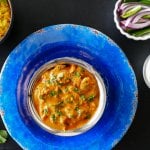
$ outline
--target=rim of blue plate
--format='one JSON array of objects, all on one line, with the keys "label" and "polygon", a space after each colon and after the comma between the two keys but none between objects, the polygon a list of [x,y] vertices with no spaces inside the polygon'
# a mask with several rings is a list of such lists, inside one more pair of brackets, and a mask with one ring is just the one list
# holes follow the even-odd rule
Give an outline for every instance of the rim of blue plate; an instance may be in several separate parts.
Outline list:
[{"label": "rim of blue plate", "polygon": [[[99,149],[101,143],[102,149],[112,149],[122,138],[129,128],[134,118],[137,107],[137,94],[138,94],[136,77],[132,68],[123,52],[111,39],[99,31],[89,27],[71,24],[61,24],[44,28],[35,32],[29,36],[16,47],[9,55],[1,71],[0,78],[0,107],[2,119],[7,130],[14,140],[24,149],[34,149],[35,147],[39,150],[43,148],[50,149],[70,149],[64,144],[69,141],[70,146],[74,146],[75,142],[82,143],[77,149],[84,149],[88,147],[90,149]],[[24,104],[24,97],[18,92],[26,92],[24,88],[26,83],[25,75],[30,68],[30,71],[37,70],[39,66],[47,62],[43,61],[48,61],[49,57],[56,57],[56,53],[59,59],[63,55],[69,55],[75,57],[79,57],[83,58],[99,69],[98,71],[104,79],[107,86],[108,102],[107,107],[101,120],[89,131],[77,137],[68,139],[62,139],[57,136],[50,135],[36,126],[35,122],[32,122],[29,114],[24,115],[22,110],[23,104],[17,99],[21,97]],[[32,70],[31,67],[38,58],[50,53],[50,48],[53,48],[54,56],[46,56],[48,60],[43,60]],[[51,138],[50,143],[42,143],[46,136]],[[68,41],[72,44],[72,50],[68,51],[69,46],[64,42]],[[92,143],[88,143],[89,139],[87,137],[92,136],[99,139],[93,139]],[[87,138],[87,144],[84,143],[76,138],[82,139]],[[125,119],[117,118],[122,116],[126,111],[127,115]],[[119,124],[116,133],[114,130],[116,121]],[[111,111],[116,118],[111,118],[108,116]],[[56,146],[58,138],[61,146],[63,147],[59,148]],[[55,51],[58,48],[62,48],[61,54]],[[111,91],[113,86],[116,88],[113,94],[108,92]],[[116,98],[116,101],[111,106],[110,101],[112,104],[112,98]],[[123,102],[126,97],[128,99],[128,103]],[[125,77],[120,75],[128,75],[128,81]],[[109,62],[106,58],[110,55],[112,58],[109,57]],[[29,121],[34,127],[34,128],[29,125]],[[125,106],[129,106],[125,110],[123,109]],[[105,137],[109,137],[108,141],[106,141]],[[116,69],[112,64],[117,65]],[[58,44],[56,49],[54,44]],[[38,131],[43,136],[40,137]],[[100,134],[104,131],[105,135]],[[111,88],[111,82],[114,84]],[[113,123],[108,125],[109,121]],[[130,89],[129,92],[125,87]],[[20,133],[15,130],[19,129]],[[77,50],[75,52],[74,45]],[[101,51],[103,55],[99,55]],[[106,70],[102,70],[104,66]],[[34,72],[32,72],[30,76],[31,77]],[[13,80],[9,79],[13,76]],[[15,107],[11,107],[13,103]],[[27,140],[23,140],[25,136]],[[6,83],[7,80],[10,84]],[[123,65],[124,69],[121,69]],[[116,111],[118,116],[116,117]],[[37,132],[32,130],[38,130]],[[74,141],[70,142],[69,140]],[[27,74],[26,78],[28,78]],[[95,132],[99,131],[99,133]]]}]

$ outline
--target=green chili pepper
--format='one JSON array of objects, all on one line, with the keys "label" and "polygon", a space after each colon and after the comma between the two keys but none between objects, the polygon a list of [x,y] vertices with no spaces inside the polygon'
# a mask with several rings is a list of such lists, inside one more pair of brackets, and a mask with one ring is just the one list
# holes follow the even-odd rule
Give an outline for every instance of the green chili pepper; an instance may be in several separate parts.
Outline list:
[{"label": "green chili pepper", "polygon": [[138,37],[141,36],[148,34],[150,34],[150,27],[146,28],[139,30],[131,32],[131,35]]},{"label": "green chili pepper", "polygon": [[124,0],[123,2],[125,3],[130,2],[136,2],[140,0]]},{"label": "green chili pepper", "polygon": [[150,5],[150,0],[140,0],[141,3],[148,5]]},{"label": "green chili pepper", "polygon": [[146,15],[142,17],[145,19],[150,19],[150,15]]},{"label": "green chili pepper", "polygon": [[129,17],[135,14],[141,10],[142,8],[143,7],[139,5],[135,7],[134,8],[127,11],[121,15],[122,19],[123,17],[124,19]]}]

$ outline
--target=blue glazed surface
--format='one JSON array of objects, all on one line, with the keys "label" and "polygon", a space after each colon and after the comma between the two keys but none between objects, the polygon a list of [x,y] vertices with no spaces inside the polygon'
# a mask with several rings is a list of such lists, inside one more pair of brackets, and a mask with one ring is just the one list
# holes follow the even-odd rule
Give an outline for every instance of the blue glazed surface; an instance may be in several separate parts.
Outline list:
[{"label": "blue glazed surface", "polygon": [[[10,134],[23,149],[32,150],[108,150],[113,148],[123,136],[129,127],[135,114],[137,106],[137,86],[134,73],[125,56],[118,46],[106,36],[94,29],[87,27],[75,25],[64,24],[62,25],[58,25],[47,27],[34,33],[28,37],[14,49],[7,59],[3,67],[0,78],[0,105],[1,115],[5,125]],[[27,107],[28,90],[27,88],[30,80],[34,72],[43,64],[55,58],[59,58],[61,57],[72,57],[84,60],[93,66],[100,74],[105,82],[107,93],[107,104],[103,116],[95,126],[86,133],[72,137],[61,137],[49,133],[40,128],[33,120]]]}]

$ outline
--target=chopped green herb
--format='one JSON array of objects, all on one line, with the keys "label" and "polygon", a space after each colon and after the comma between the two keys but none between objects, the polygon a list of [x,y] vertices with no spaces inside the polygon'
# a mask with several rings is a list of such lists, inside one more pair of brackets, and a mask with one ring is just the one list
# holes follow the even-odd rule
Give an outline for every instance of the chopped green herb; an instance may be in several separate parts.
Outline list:
[{"label": "chopped green herb", "polygon": [[48,85],[49,84],[52,84],[51,80],[47,80]]},{"label": "chopped green herb", "polygon": [[89,114],[88,113],[84,119],[90,119],[91,115]]},{"label": "chopped green herb", "polygon": [[41,96],[40,94],[39,98],[42,99],[44,99],[42,94]]},{"label": "chopped green herb", "polygon": [[79,89],[75,87],[74,90],[75,92],[79,92]]},{"label": "chopped green herb", "polygon": [[83,101],[84,100],[86,99],[85,96],[85,95],[81,95],[80,97]]},{"label": "chopped green herb", "polygon": [[68,92],[68,87],[66,87],[65,90],[65,92]]},{"label": "chopped green herb", "polygon": [[83,67],[80,67],[80,71],[83,72],[85,71]]},{"label": "chopped green herb", "polygon": [[50,83],[56,83],[56,75],[51,74],[50,77]]},{"label": "chopped green herb", "polygon": [[62,90],[60,89],[58,89],[58,94],[61,94],[62,92]]},{"label": "chopped green herb", "polygon": [[88,101],[90,102],[94,100],[95,96],[93,95],[92,95],[88,97]]},{"label": "chopped green herb", "polygon": [[43,109],[44,114],[47,115],[48,113],[48,107],[47,107]]},{"label": "chopped green herb", "polygon": [[59,110],[56,111],[56,112],[58,116],[61,116],[62,114],[63,113]]},{"label": "chopped green herb", "polygon": [[79,107],[77,105],[75,108],[75,111],[79,111]]},{"label": "chopped green herb", "polygon": [[80,73],[79,72],[75,72],[74,74],[76,77],[80,77]]},{"label": "chopped green herb", "polygon": [[51,117],[53,121],[56,121],[56,117],[55,114],[52,114]]},{"label": "chopped green herb", "polygon": [[50,91],[50,96],[54,96],[58,93],[56,91]]}]

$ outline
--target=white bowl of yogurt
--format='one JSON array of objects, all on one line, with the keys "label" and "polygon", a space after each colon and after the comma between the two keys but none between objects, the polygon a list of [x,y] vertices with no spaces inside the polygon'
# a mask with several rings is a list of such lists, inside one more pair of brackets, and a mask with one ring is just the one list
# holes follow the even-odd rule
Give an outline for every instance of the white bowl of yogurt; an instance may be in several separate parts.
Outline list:
[{"label": "white bowl of yogurt", "polygon": [[145,61],[143,68],[143,75],[145,82],[150,89],[150,54]]}]

